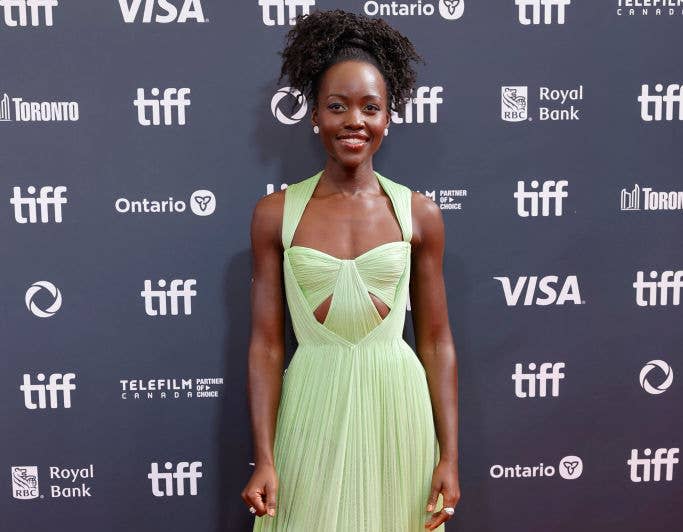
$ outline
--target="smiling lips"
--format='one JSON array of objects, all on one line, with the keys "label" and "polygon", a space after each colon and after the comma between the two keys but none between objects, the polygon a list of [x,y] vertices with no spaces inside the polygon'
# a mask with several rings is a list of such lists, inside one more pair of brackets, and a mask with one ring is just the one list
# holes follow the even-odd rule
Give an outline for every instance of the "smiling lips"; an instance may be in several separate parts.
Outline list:
[{"label": "smiling lips", "polygon": [[366,135],[358,134],[352,134],[350,135],[343,135],[338,137],[342,145],[350,149],[358,150],[362,147],[367,143],[369,139]]}]

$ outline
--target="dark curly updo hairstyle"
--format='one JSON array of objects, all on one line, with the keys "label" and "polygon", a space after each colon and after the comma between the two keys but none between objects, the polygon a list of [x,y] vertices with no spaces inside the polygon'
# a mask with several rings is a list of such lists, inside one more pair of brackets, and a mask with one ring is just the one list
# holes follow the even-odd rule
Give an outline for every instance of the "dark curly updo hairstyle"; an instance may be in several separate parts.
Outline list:
[{"label": "dark curly updo hairstyle", "polygon": [[336,9],[328,11],[316,11],[306,15],[298,15],[293,26],[285,37],[285,48],[280,54],[283,60],[278,84],[286,75],[291,86],[297,89],[315,104],[322,75],[333,64],[347,60],[359,60],[373,64],[382,74],[387,86],[390,109],[402,114],[416,81],[417,76],[410,61],[425,61],[417,53],[409,39],[404,36],[381,19],[377,19]]}]

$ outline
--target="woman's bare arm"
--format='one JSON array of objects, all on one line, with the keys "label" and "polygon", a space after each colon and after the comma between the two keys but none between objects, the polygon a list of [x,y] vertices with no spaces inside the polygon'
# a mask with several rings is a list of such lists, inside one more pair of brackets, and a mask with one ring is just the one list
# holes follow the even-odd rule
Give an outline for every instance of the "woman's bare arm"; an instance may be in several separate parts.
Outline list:
[{"label": "woman's bare arm", "polygon": [[282,284],[282,260],[281,223],[284,201],[284,192],[276,192],[260,199],[254,209],[251,224],[252,269],[253,275],[251,287],[251,333],[248,356],[248,391],[254,441],[254,457],[256,465],[274,465],[273,449],[276,421],[281,392],[284,355],[284,302]]},{"label": "woman's bare arm", "polygon": [[[414,225],[412,268],[410,291],[411,309],[416,341],[416,351],[426,371],[440,451],[440,460],[433,479],[429,504],[435,503],[439,492],[443,493],[444,506],[454,507],[460,496],[458,476],[458,374],[455,347],[449,322],[443,273],[444,233],[443,217],[438,205],[421,194],[414,192],[412,200]],[[449,517],[441,512],[431,520],[431,528],[435,528]],[[431,506],[426,511],[433,511]]]}]

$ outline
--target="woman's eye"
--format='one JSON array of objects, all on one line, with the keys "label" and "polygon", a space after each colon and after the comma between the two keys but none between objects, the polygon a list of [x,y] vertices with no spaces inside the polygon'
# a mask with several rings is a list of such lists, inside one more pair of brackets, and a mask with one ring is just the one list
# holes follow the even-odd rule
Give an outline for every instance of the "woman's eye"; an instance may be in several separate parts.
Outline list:
[{"label": "woman's eye", "polygon": [[376,105],[369,105],[368,104],[367,109],[373,111],[378,111],[380,110],[378,106]]},{"label": "woman's eye", "polygon": [[341,104],[337,103],[333,103],[328,106],[329,109],[336,110],[340,109],[342,106]]}]

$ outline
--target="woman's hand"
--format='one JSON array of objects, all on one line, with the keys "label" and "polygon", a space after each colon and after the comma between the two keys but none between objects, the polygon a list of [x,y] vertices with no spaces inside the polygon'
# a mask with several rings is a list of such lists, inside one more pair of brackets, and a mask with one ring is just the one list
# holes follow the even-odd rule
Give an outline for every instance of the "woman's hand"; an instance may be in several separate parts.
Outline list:
[{"label": "woman's hand", "polygon": [[[446,461],[439,461],[433,472],[431,487],[431,493],[428,501],[426,510],[430,511],[434,510],[439,494],[443,495],[443,507],[448,507],[455,508],[460,498],[460,491],[457,464]],[[425,524],[425,528],[429,530],[433,530],[452,517],[441,509],[433,513],[429,521]]]},{"label": "woman's hand", "polygon": [[241,493],[241,497],[248,506],[253,506],[256,510],[255,516],[262,516],[267,513],[272,517],[275,515],[276,503],[276,496],[278,488],[278,477],[274,466],[270,465],[264,465],[262,466],[257,466],[249,481]]}]

